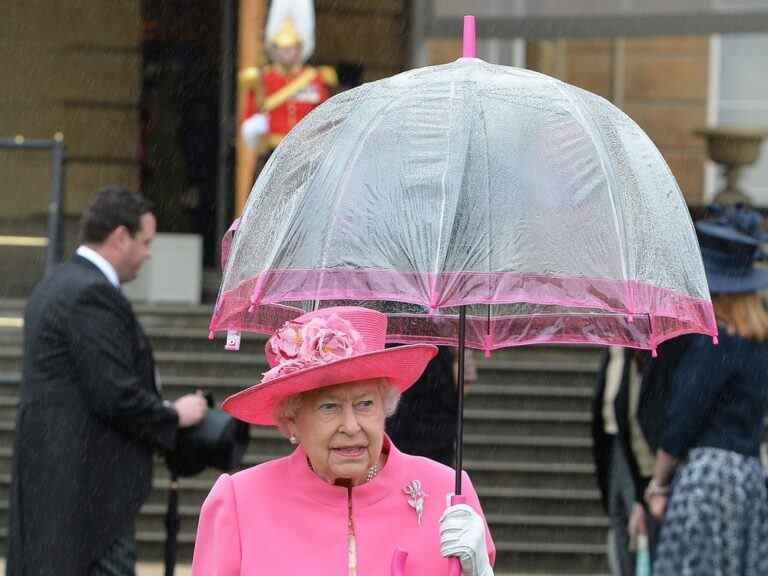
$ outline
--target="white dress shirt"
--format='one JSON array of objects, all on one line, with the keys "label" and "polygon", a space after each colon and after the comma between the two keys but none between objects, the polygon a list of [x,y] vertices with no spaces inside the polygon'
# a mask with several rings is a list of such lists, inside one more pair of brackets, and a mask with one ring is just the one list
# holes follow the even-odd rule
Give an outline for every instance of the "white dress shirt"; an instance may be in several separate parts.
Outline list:
[{"label": "white dress shirt", "polygon": [[116,271],[112,264],[97,252],[85,245],[81,245],[76,249],[76,254],[86,259],[95,265],[115,287],[120,288],[120,282]]}]

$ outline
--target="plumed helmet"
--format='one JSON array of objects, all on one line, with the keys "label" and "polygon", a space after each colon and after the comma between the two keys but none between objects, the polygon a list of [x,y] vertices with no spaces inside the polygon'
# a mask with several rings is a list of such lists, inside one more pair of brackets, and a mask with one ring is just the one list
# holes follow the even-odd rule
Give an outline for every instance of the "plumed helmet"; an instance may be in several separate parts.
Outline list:
[{"label": "plumed helmet", "polygon": [[302,49],[302,60],[306,61],[311,57],[315,46],[315,16],[313,0],[273,0],[270,7],[266,27],[266,36],[267,44],[271,46],[283,47],[292,46],[300,44]]}]

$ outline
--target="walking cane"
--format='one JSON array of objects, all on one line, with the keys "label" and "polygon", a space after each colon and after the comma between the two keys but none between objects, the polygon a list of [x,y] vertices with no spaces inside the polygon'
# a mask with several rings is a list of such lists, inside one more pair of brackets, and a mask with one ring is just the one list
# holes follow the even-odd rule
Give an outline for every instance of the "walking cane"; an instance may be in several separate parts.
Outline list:
[{"label": "walking cane", "polygon": [[177,540],[180,527],[180,518],[178,510],[178,476],[175,472],[171,472],[171,478],[168,499],[168,505],[165,518],[166,534],[165,551],[164,549],[165,576],[174,576],[175,567],[177,556]]}]

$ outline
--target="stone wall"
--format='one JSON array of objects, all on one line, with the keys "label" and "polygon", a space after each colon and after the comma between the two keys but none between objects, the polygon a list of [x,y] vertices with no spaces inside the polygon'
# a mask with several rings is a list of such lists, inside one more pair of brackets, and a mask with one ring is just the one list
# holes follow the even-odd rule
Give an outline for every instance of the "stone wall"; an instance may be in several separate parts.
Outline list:
[{"label": "stone wall", "polygon": [[408,13],[406,9],[404,0],[315,0],[316,10],[316,49],[313,60],[319,64],[334,65],[342,61],[364,65],[363,82],[375,80],[401,72],[406,68],[406,50]]},{"label": "stone wall", "polygon": [[[141,16],[139,0],[94,1],[90,0],[5,0],[0,21],[0,68],[3,72],[3,87],[0,91],[0,139],[21,135],[30,139],[50,139],[57,131],[63,134],[69,158],[66,169],[66,213],[77,214],[98,187],[109,183],[122,184],[137,189],[139,170],[137,158],[139,139],[138,107],[141,72]],[[4,217],[33,217],[46,211],[50,186],[50,155],[46,153],[0,150],[0,214]]]}]

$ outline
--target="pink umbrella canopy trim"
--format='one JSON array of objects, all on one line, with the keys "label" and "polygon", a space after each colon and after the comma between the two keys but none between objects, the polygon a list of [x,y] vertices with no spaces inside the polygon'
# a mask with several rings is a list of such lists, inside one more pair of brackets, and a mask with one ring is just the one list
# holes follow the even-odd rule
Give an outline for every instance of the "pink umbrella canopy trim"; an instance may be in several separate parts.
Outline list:
[{"label": "pink umbrella canopy trim", "polygon": [[210,325],[211,333],[229,330],[270,334],[305,311],[292,302],[321,300],[325,303],[389,301],[422,306],[424,313],[401,311],[389,315],[388,342],[409,343],[420,342],[455,346],[458,341],[458,318],[453,308],[463,305],[503,305],[524,304],[545,307],[528,314],[524,311],[487,315],[470,309],[467,316],[467,347],[486,351],[529,344],[581,344],[626,346],[653,350],[664,340],[686,333],[703,333],[716,337],[717,329],[711,304],[707,299],[697,298],[640,282],[578,277],[570,278],[528,274],[501,273],[407,274],[388,271],[277,270],[263,273],[220,295]]}]

